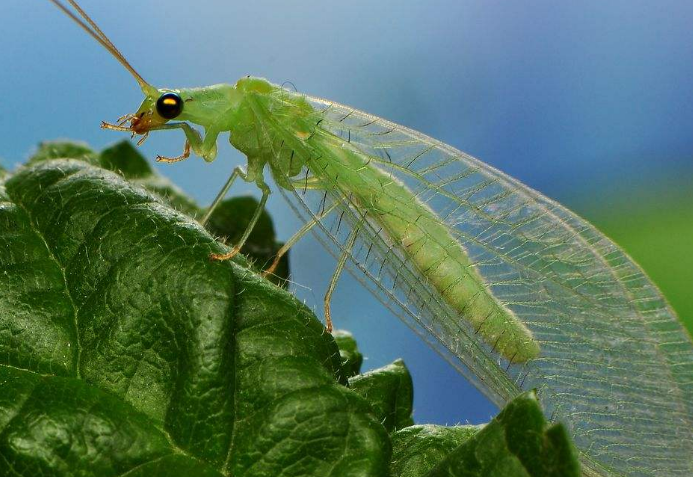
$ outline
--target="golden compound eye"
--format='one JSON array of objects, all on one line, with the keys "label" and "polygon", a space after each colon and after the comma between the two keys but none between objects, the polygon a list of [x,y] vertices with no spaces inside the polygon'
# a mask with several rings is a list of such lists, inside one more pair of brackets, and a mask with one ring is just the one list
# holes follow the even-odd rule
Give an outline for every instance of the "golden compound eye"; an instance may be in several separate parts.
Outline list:
[{"label": "golden compound eye", "polygon": [[183,109],[183,102],[181,98],[177,93],[171,92],[167,92],[160,96],[156,103],[156,109],[159,115],[166,119],[173,119],[180,115]]}]

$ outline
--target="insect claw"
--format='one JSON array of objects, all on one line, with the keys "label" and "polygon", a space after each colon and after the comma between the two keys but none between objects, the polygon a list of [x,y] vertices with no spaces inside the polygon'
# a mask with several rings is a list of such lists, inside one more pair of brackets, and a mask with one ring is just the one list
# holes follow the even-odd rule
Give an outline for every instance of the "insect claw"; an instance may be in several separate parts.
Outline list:
[{"label": "insect claw", "polygon": [[238,248],[234,247],[230,252],[224,254],[220,254],[212,253],[209,257],[211,261],[223,261],[231,259],[237,254],[238,254],[240,250]]},{"label": "insect claw", "polygon": [[263,278],[267,278],[268,276],[273,274],[276,269],[278,265],[281,257],[278,256],[268,268],[263,271],[262,271],[261,275]]}]

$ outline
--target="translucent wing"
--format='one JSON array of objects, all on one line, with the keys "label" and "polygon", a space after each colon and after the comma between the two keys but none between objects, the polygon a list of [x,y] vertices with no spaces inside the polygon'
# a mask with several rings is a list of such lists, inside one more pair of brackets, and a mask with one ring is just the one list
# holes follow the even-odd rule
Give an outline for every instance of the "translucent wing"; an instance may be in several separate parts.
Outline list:
[{"label": "translucent wing", "polygon": [[313,220],[337,202],[336,210],[320,220],[320,241],[336,256],[343,254],[347,241],[350,271],[386,305],[431,344],[499,406],[523,390],[536,388],[549,416],[567,424],[582,454],[585,471],[602,475],[693,475],[693,345],[664,298],[636,264],[620,249],[588,223],[556,203],[476,159],[424,135],[356,110],[315,98],[307,98],[324,115],[319,127],[354,145],[372,158],[372,164],[406,185],[442,219],[465,248],[495,296],[528,326],[541,347],[541,356],[522,365],[508,363],[477,335],[475,330],[455,313],[372,219],[353,200],[347,185],[336,182],[326,192],[312,188],[312,173],[306,169],[303,181],[294,177],[295,193],[283,192],[296,211],[304,220]]}]

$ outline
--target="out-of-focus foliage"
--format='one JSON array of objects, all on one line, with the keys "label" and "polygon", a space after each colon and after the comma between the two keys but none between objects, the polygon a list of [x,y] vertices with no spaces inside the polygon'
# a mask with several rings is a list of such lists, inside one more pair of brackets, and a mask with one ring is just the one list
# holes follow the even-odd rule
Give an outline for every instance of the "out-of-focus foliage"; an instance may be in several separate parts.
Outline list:
[{"label": "out-of-focus foliage", "polygon": [[677,185],[670,183],[665,186],[635,188],[638,192],[630,194],[613,194],[601,200],[578,205],[578,210],[608,236],[625,249],[655,282],[668,300],[691,335],[693,335],[693,188],[690,176]]}]

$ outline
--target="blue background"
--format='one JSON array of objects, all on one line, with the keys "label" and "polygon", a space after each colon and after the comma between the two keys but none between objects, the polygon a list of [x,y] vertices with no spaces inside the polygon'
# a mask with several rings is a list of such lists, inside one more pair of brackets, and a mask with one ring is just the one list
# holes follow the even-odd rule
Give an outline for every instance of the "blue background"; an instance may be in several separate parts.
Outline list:
[{"label": "blue background", "polygon": [[[419,130],[478,157],[597,221],[614,207],[620,217],[656,203],[674,218],[688,217],[693,209],[693,88],[693,1],[585,0],[579,2],[474,0],[378,1],[239,2],[215,0],[151,2],[130,0],[103,2],[84,0],[83,5],[140,73],[153,85],[175,87],[231,82],[247,74],[265,77],[276,83],[292,82],[299,91],[341,102]],[[0,155],[6,168],[22,162],[41,139],[77,138],[99,148],[125,137],[121,134],[99,130],[99,123],[135,110],[142,99],[138,87],[123,68],[47,1],[5,0],[0,5]],[[485,422],[496,409],[353,280],[346,276],[338,287],[332,307],[339,327],[353,331],[372,369],[402,356],[414,374],[417,422]],[[234,165],[244,160],[222,139],[219,159],[209,166],[198,158],[158,169],[203,204],[211,200]],[[310,237],[291,251],[296,294],[318,311],[335,262]],[[154,133],[141,150],[147,156],[179,154],[183,144],[181,132]],[[276,222],[280,239],[287,239],[300,225],[276,193],[268,208]],[[240,183],[232,193],[254,193],[253,188]],[[690,275],[676,279],[678,284],[691,289]],[[658,247],[647,246],[656,264]],[[693,265],[689,254],[677,261]],[[667,223],[657,223],[665,236]]]}]

